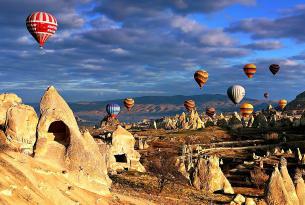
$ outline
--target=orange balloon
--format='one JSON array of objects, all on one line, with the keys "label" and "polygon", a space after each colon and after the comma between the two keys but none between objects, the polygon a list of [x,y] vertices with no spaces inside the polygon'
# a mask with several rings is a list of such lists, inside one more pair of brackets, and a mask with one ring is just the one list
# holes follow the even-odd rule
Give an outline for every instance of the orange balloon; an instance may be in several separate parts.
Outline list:
[{"label": "orange balloon", "polygon": [[194,74],[194,78],[198,85],[199,85],[200,89],[201,89],[203,85],[207,82],[208,78],[208,72],[207,72],[203,70],[197,70]]},{"label": "orange balloon", "polygon": [[282,99],[281,100],[280,99],[278,103],[279,107],[283,110],[286,106],[287,104],[287,100],[283,99]]},{"label": "orange balloon", "polygon": [[127,109],[129,112],[131,110],[135,103],[134,99],[130,98],[126,98],[123,103],[124,103],[124,105]]},{"label": "orange balloon", "polygon": [[184,103],[184,105],[187,111],[189,112],[195,109],[196,105],[195,106],[195,101],[191,100],[186,100]]},{"label": "orange balloon", "polygon": [[247,118],[248,117],[253,113],[254,108],[252,104],[248,103],[243,103],[240,107],[240,111],[242,116]]},{"label": "orange balloon", "polygon": [[256,65],[254,64],[247,64],[244,66],[244,70],[245,74],[249,77],[247,78],[253,78],[253,77],[256,72]]}]

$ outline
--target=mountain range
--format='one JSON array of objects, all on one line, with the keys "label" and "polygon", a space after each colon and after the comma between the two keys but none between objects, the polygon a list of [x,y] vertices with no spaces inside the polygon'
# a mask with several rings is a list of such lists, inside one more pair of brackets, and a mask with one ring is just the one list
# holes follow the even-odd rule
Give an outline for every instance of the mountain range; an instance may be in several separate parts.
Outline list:
[{"label": "mountain range", "polygon": [[[160,118],[166,116],[171,116],[176,114],[180,114],[186,111],[183,104],[185,100],[191,99],[195,101],[197,110],[201,113],[204,112],[207,107],[215,107],[218,113],[222,113],[239,111],[239,105],[235,106],[228,98],[226,95],[216,94],[204,94],[202,95],[198,95],[186,96],[182,95],[168,96],[143,96],[134,98],[135,104],[131,111],[127,111],[123,104],[123,99],[117,99],[104,101],[70,102],[69,104],[77,117],[81,122],[81,124],[91,125],[98,124],[102,118],[103,119],[106,114],[105,108],[108,103],[118,103],[121,107],[121,111],[118,119],[125,122],[135,122],[146,118],[147,119]],[[270,104],[277,107],[277,101],[260,100],[248,98],[246,98],[241,102],[248,102],[252,104],[257,111],[265,108]],[[301,109],[305,109],[305,92],[304,92],[296,96],[296,98],[287,105],[287,110]],[[39,111],[39,104],[32,104],[38,113]]]}]

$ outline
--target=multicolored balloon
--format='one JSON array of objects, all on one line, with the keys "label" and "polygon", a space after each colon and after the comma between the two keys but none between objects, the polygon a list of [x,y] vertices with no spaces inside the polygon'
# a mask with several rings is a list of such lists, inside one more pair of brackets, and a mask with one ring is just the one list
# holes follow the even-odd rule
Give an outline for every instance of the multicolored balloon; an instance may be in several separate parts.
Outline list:
[{"label": "multicolored balloon", "polygon": [[281,100],[280,99],[278,103],[279,107],[283,110],[286,106],[287,104],[287,100],[283,99],[282,99]]},{"label": "multicolored balloon", "polygon": [[230,86],[227,91],[227,94],[231,101],[235,104],[237,104],[241,102],[245,95],[245,91],[244,87],[243,87],[240,85],[232,85],[234,86]]},{"label": "multicolored balloon", "polygon": [[252,79],[250,78],[254,78],[253,77],[256,72],[256,65],[254,64],[247,64],[244,66],[244,70],[245,74],[249,77],[248,78]]},{"label": "multicolored balloon", "polygon": [[56,32],[58,24],[56,18],[52,15],[48,13],[44,12],[34,12],[27,17],[26,21],[26,25],[28,30],[38,43],[39,43],[40,47],[43,47],[44,44],[48,39],[50,37]]},{"label": "multicolored balloon", "polygon": [[243,103],[240,107],[240,111],[242,116],[246,118],[248,118],[253,112],[254,108],[252,104],[248,103]]},{"label": "multicolored balloon", "polygon": [[195,101],[191,100],[186,100],[184,103],[184,105],[187,111],[189,112],[195,109],[196,106]]},{"label": "multicolored balloon", "polygon": [[277,64],[271,64],[269,67],[269,69],[274,76],[280,69],[280,66]]},{"label": "multicolored balloon", "polygon": [[216,109],[212,107],[207,107],[206,109],[206,113],[209,117],[213,118],[214,117],[216,113]]},{"label": "multicolored balloon", "polygon": [[124,105],[127,109],[129,112],[131,110],[135,103],[134,99],[130,98],[126,98],[123,103],[124,103]]},{"label": "multicolored balloon", "polygon": [[109,115],[113,118],[116,118],[117,116],[120,112],[120,106],[117,104],[107,104],[106,107],[106,111],[108,114]]},{"label": "multicolored balloon", "polygon": [[201,89],[203,85],[207,82],[208,78],[208,72],[207,72],[203,70],[197,70],[194,74],[194,78],[198,85],[199,85],[200,89]]},{"label": "multicolored balloon", "polygon": [[268,99],[269,95],[270,94],[266,92],[265,94],[264,92],[264,98]]}]

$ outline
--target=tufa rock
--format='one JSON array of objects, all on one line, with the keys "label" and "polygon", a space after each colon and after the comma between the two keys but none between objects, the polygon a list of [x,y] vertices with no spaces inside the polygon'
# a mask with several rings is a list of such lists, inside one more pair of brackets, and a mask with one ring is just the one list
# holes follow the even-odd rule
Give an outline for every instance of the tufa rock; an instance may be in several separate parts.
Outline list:
[{"label": "tufa rock", "polygon": [[298,197],[299,201],[299,204],[301,205],[305,205],[305,185],[304,181],[302,177],[302,173],[301,170],[297,169],[296,172],[295,176],[294,180],[295,178],[296,193]]},{"label": "tufa rock", "polygon": [[122,127],[118,126],[117,128],[112,134],[111,144],[107,154],[107,163],[108,171],[111,172],[115,171],[132,170],[141,172],[145,172],[145,168],[143,166],[140,162],[140,154],[134,149],[135,141],[135,140],[132,134]]},{"label": "tufa rock", "polygon": [[293,182],[288,172],[287,165],[287,160],[283,157],[281,157],[280,162],[280,171],[285,187],[285,188],[287,192],[289,197],[290,197],[290,202],[291,200],[292,204],[297,205],[299,204],[299,202],[295,189]]},{"label": "tufa rock", "polygon": [[272,205],[293,205],[293,204],[290,200],[290,198],[286,190],[284,182],[280,173],[277,166],[275,166],[275,168],[271,176],[268,186],[267,190],[267,194],[266,198],[267,204]]},{"label": "tufa rock", "polygon": [[5,94],[0,94],[0,125],[4,126],[7,118],[7,112],[9,108],[15,105],[21,104],[22,103],[22,99],[15,94],[11,93],[3,93]]},{"label": "tufa rock", "polygon": [[106,163],[103,156],[100,154],[98,146],[91,135],[87,132],[82,135],[79,130],[77,123],[72,111],[68,105],[53,86],[50,86],[46,91],[40,102],[40,108],[41,114],[37,128],[37,140],[34,152],[35,153],[34,157],[39,160],[69,172],[70,177],[75,179],[75,181],[79,186],[99,194],[108,195],[111,182],[107,175]]},{"label": "tufa rock", "polygon": [[192,184],[193,184],[195,188],[203,190],[207,192],[212,193],[216,191],[223,190],[225,194],[226,193],[231,194],[235,193],[231,185],[227,179],[224,175],[220,167],[219,166],[219,160],[220,159],[215,156],[210,156],[209,158],[205,159],[201,158],[198,160],[196,168],[192,178]]},{"label": "tufa rock", "polygon": [[9,108],[7,112],[6,127],[6,131],[5,131],[8,141],[9,141],[16,146],[18,146],[14,148],[17,148],[23,151],[24,153],[31,154],[33,153],[33,148],[34,144],[36,141],[36,130],[38,122],[38,118],[36,113],[33,107],[27,105],[19,104]]}]

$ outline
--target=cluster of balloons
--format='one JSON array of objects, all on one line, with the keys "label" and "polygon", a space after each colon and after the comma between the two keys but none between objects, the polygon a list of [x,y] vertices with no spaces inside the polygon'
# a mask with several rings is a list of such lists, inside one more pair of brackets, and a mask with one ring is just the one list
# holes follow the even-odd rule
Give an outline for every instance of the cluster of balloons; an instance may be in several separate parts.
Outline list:
[{"label": "cluster of balloons", "polygon": [[[243,99],[246,93],[245,88],[240,85],[231,85],[227,90],[227,94],[230,100],[236,105],[240,103]],[[201,70],[197,70],[194,74],[194,78],[198,85],[199,85],[200,89],[202,88],[204,84],[206,84],[209,75],[207,71]],[[254,107],[249,103],[243,103],[240,107],[240,111],[243,117],[248,117],[253,113]],[[243,68],[244,72],[249,79],[253,78],[257,70],[257,68],[255,64],[246,64]],[[195,103],[193,100],[188,100],[184,102],[184,105],[187,111],[190,111],[195,109],[196,108]],[[276,75],[280,69],[280,66],[277,64],[271,64],[269,67],[270,72],[274,75]],[[206,114],[211,117],[215,116],[216,110],[216,109],[212,107],[208,107],[207,109],[206,107]],[[284,99],[283,99],[278,102],[279,106],[282,110],[286,107],[287,103],[288,102]],[[270,93],[266,92],[264,94],[264,98],[268,99]]]}]

